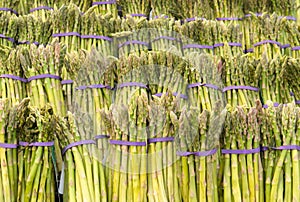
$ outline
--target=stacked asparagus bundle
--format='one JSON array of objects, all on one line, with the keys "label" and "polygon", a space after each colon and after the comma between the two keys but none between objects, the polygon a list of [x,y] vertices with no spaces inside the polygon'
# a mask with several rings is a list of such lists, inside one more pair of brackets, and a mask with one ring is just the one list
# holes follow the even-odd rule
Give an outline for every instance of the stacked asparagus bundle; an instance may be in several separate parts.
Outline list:
[{"label": "stacked asparagus bundle", "polygon": [[299,200],[300,196],[298,191],[299,185],[299,161],[298,152],[299,138],[300,131],[299,128],[299,120],[300,112],[298,107],[293,104],[281,105],[278,107],[272,107],[273,103],[268,101],[269,108],[265,109],[262,118],[262,144],[265,149],[264,154],[263,165],[264,171],[265,201],[270,201],[279,200],[286,201]]},{"label": "stacked asparagus bundle", "polygon": [[53,135],[55,128],[52,123],[53,113],[51,106],[46,106],[41,109],[29,106],[29,99],[24,99],[12,112],[10,120],[15,122],[11,130],[12,134],[16,135],[19,141],[20,149],[18,155],[18,168],[14,168],[18,171],[18,193],[14,196],[17,197],[17,201],[45,201],[43,200],[52,201],[56,201],[55,186],[55,177],[53,161],[55,159],[54,152],[54,148]]},{"label": "stacked asparagus bundle", "polygon": [[228,107],[229,112],[228,112],[225,123],[225,129],[224,134],[221,140],[222,148],[222,156],[220,168],[220,178],[222,178],[220,193],[221,199],[223,201],[264,201],[263,171],[260,153],[260,118],[261,104],[258,102],[257,108],[246,108],[240,107],[234,108]]},{"label": "stacked asparagus bundle", "polygon": [[94,0],[92,1],[92,5],[93,7],[91,9],[98,14],[102,14],[102,15],[106,14],[110,14],[114,17],[112,18],[117,18],[118,16],[118,8],[116,2],[116,0],[108,0],[102,1]]},{"label": "stacked asparagus bundle", "polygon": [[127,16],[148,18],[150,13],[151,8],[150,1],[146,0],[141,0],[143,1],[137,0],[133,0],[129,1],[123,0],[117,0],[118,5],[121,6],[122,14],[123,17],[129,17]]},{"label": "stacked asparagus bundle", "polygon": [[237,19],[241,17],[243,17],[244,13],[243,12],[243,8],[244,4],[248,1],[236,0],[232,1],[228,1],[214,0],[213,3],[214,18],[216,18],[222,20],[226,20],[226,18],[231,19]]},{"label": "stacked asparagus bundle", "polygon": [[0,44],[5,46],[14,47],[15,45],[16,40],[15,39],[17,36],[17,25],[18,27],[17,21],[18,17],[14,14],[12,14],[7,12],[0,14]]}]

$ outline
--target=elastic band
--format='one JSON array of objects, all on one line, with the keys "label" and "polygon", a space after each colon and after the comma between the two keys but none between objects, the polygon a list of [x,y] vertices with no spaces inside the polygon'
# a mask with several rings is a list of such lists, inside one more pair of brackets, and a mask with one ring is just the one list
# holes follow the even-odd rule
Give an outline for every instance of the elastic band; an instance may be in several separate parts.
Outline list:
[{"label": "elastic band", "polygon": [[33,12],[39,10],[53,10],[53,8],[46,6],[41,6],[36,8],[30,9],[30,12]]},{"label": "elastic band", "polygon": [[294,96],[296,95],[292,92],[290,92],[291,97],[292,96]]},{"label": "elastic band", "polygon": [[148,139],[148,143],[150,144],[150,143],[165,142],[173,142],[175,138],[173,137],[163,137],[159,138],[152,138]]},{"label": "elastic band", "polygon": [[180,151],[175,153],[179,156],[188,156],[192,155],[197,156],[209,156],[214,155],[217,151],[217,149],[213,149],[213,150],[206,151],[192,152],[184,152]]},{"label": "elastic band", "polygon": [[211,84],[207,84],[203,83],[205,84],[201,83],[193,83],[195,84],[190,84],[189,83],[188,88],[200,87],[204,86],[210,88],[212,88],[216,90],[219,90],[219,87],[215,85]]},{"label": "elastic band", "polygon": [[[231,46],[242,47],[242,44],[237,42],[228,42],[228,45]],[[218,44],[214,44],[213,47],[215,48],[224,46],[224,43],[216,43]]]},{"label": "elastic band", "polygon": [[200,17],[201,18],[195,17],[191,18],[184,19],[186,20],[184,21],[189,22],[199,20],[206,20],[206,18]]},{"label": "elastic band", "polygon": [[133,142],[129,141],[117,140],[110,140],[110,142],[109,140],[110,144],[115,145],[130,146],[145,146],[148,144],[145,142]]},{"label": "elastic band", "polygon": [[127,41],[119,45],[119,48],[124,47],[122,46],[133,44],[137,44],[147,46],[148,46],[150,45],[146,42],[134,40],[132,41]]},{"label": "elastic band", "polygon": [[296,21],[297,19],[295,17],[291,16],[279,16],[279,19],[286,18],[288,20]]},{"label": "elastic band", "polygon": [[300,50],[300,46],[294,46],[296,47],[292,47],[291,50],[296,51],[296,50]]},{"label": "elastic band", "polygon": [[[182,94],[180,94],[180,98],[187,99],[188,97],[186,95]],[[162,93],[158,93],[154,94],[154,96],[160,97],[164,94]],[[179,94],[175,92],[171,94],[174,96],[177,96]],[[168,94],[167,92],[166,95]]]},{"label": "elastic band", "polygon": [[10,8],[0,8],[0,11],[9,11],[17,15],[19,15],[18,12]]},{"label": "elastic band", "polygon": [[147,15],[143,14],[129,14],[133,17],[147,17]]},{"label": "elastic band", "polygon": [[174,41],[180,42],[182,40],[173,37],[165,36],[160,36],[156,38],[151,41],[152,42],[159,41],[157,40],[164,39]]},{"label": "elastic band", "polygon": [[7,78],[20,81],[26,83],[27,81],[27,79],[17,76],[8,74],[2,74],[1,76],[0,74],[0,78]]},{"label": "elastic band", "polygon": [[[278,107],[280,104],[281,103],[275,102],[273,104],[274,107]],[[263,108],[268,108],[269,107],[266,103],[265,105],[264,103]],[[282,105],[286,106],[286,104],[284,104]]]},{"label": "elastic band", "polygon": [[282,44],[284,45],[280,45],[280,49],[281,48],[283,49],[288,48],[292,46],[289,44]]},{"label": "elastic band", "polygon": [[259,46],[265,44],[275,44],[279,46],[280,48],[281,46],[282,45],[278,42],[273,40],[264,40],[260,42],[254,44],[254,47]]},{"label": "elastic band", "polygon": [[147,85],[143,84],[144,83],[132,82],[124,82],[126,83],[119,84],[118,88],[129,87],[135,87],[148,88]]},{"label": "elastic band", "polygon": [[110,137],[109,135],[98,135],[94,137],[95,140],[102,139],[106,139]]},{"label": "elastic band", "polygon": [[14,43],[15,43],[15,40],[13,38],[5,36],[6,35],[0,34],[0,38],[3,38],[8,40]]},{"label": "elastic band", "polygon": [[112,89],[109,85],[97,84],[92,84],[94,85],[84,86],[80,86],[75,89],[78,90],[84,90],[88,88],[91,89],[100,89],[104,88],[108,89]]},{"label": "elastic band", "polygon": [[259,90],[260,89],[255,87],[249,86],[230,86],[223,88],[223,92],[225,92],[229,90],[240,90],[238,89],[245,90],[249,90],[258,92]]},{"label": "elastic band", "polygon": [[56,75],[48,74],[40,74],[42,75],[38,75],[30,77],[27,79],[27,82],[29,82],[33,80],[41,79],[48,78],[54,79],[61,80],[61,77]]},{"label": "elastic band", "polygon": [[103,5],[110,4],[114,4],[117,2],[114,0],[110,1],[106,1],[94,2],[93,1],[92,6],[97,5]]},{"label": "elastic band", "polygon": [[111,38],[106,36],[94,35],[81,35],[80,37],[83,39],[100,39],[110,41],[114,40]]},{"label": "elastic band", "polygon": [[300,104],[300,100],[296,100],[295,103],[296,104]]},{"label": "elastic band", "polygon": [[30,143],[21,141],[17,144],[20,146],[27,147],[49,147],[54,146],[54,141],[50,142],[36,142]]},{"label": "elastic band", "polygon": [[80,37],[81,35],[77,32],[69,32],[65,33],[60,33],[52,34],[52,37],[60,37],[71,36],[75,36]]},{"label": "elastic band", "polygon": [[195,48],[202,49],[213,49],[213,46],[207,45],[192,44],[188,44],[188,45],[183,46],[183,49]]},{"label": "elastic band", "polygon": [[262,151],[270,150],[268,149],[277,150],[296,150],[300,151],[300,146],[298,145],[282,145],[284,146],[274,147],[267,147],[265,146],[261,148],[265,149]]},{"label": "elastic band", "polygon": [[[251,17],[253,15],[251,14],[248,14],[244,15],[244,17]],[[255,13],[256,16],[259,17],[257,16],[262,16],[262,13]]]},{"label": "elastic band", "polygon": [[16,144],[0,143],[0,148],[13,149],[17,148],[18,145]]},{"label": "elastic band", "polygon": [[93,140],[82,140],[80,141],[71,143],[65,147],[64,147],[62,151],[62,155],[63,155],[65,154],[67,150],[72,149],[70,148],[82,145],[91,144],[95,144],[97,143]]},{"label": "elastic band", "polygon": [[236,149],[238,150],[223,149],[221,151],[222,154],[250,154],[259,153],[261,150],[261,148],[260,147],[253,149],[248,149],[240,150]]},{"label": "elastic band", "polygon": [[62,80],[61,83],[63,85],[68,84],[72,84],[73,82],[73,80]]},{"label": "elastic band", "polygon": [[254,52],[254,49],[252,48],[248,49],[246,49],[245,48],[244,53],[250,53]]},{"label": "elastic band", "polygon": [[231,21],[238,20],[242,20],[242,18],[234,17],[229,17],[227,18],[216,18],[216,20],[221,21]]}]

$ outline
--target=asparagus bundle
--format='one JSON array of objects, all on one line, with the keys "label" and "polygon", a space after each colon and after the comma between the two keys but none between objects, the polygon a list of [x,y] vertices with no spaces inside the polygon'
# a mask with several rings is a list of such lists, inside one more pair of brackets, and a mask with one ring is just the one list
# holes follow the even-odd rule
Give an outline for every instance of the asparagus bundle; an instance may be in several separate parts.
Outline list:
[{"label": "asparagus bundle", "polygon": [[214,0],[213,3],[214,17],[218,19],[219,18],[231,18],[229,17],[237,18],[242,17],[244,13],[243,12],[243,7],[244,5],[247,1],[240,0],[228,1]]},{"label": "asparagus bundle", "polygon": [[296,148],[299,143],[299,108],[293,104],[281,105],[275,108],[272,102],[268,102],[269,107],[263,111],[262,136],[263,139],[262,144],[266,151],[264,151],[264,158],[263,165],[264,171],[265,201],[273,201],[278,199],[285,201],[299,200],[300,196],[297,190],[299,186],[299,163],[298,152]]},{"label": "asparagus bundle", "polygon": [[91,9],[98,14],[104,15],[105,14],[110,14],[114,17],[112,18],[117,18],[118,16],[118,10],[117,5],[115,0],[107,0],[103,1],[93,0],[92,3],[92,8],[89,9]]},{"label": "asparagus bundle", "polygon": [[41,109],[29,106],[29,99],[24,99],[17,108],[16,113],[17,115],[16,120],[20,120],[12,130],[16,134],[18,135],[19,144],[21,147],[18,154],[18,188],[17,201],[45,201],[43,200],[52,201],[56,201],[55,194],[56,189],[54,167],[52,160],[55,159],[54,152],[54,148],[53,135],[55,127],[54,128],[52,123],[53,113],[51,106],[46,106]]},{"label": "asparagus bundle", "polygon": [[130,16],[135,17],[143,17],[147,18],[149,16],[151,8],[150,1],[146,0],[138,1],[140,0],[132,0],[128,1],[124,0],[117,0],[117,3],[120,7],[121,5],[122,12],[122,16],[126,16],[126,17]]},{"label": "asparagus bundle", "polygon": [[17,30],[18,23],[17,22],[18,17],[16,15],[6,12],[2,14],[1,13],[0,22],[0,44],[5,46],[14,47],[15,45],[17,34],[18,28]]},{"label": "asparagus bundle", "polygon": [[223,149],[221,150],[223,155],[221,161],[220,172],[223,179],[221,185],[220,195],[221,195],[224,201],[264,201],[263,172],[260,154],[260,120],[259,115],[261,108],[259,100],[257,107],[248,109],[242,107],[232,108],[228,106],[229,111],[226,118],[224,135],[221,140]]}]

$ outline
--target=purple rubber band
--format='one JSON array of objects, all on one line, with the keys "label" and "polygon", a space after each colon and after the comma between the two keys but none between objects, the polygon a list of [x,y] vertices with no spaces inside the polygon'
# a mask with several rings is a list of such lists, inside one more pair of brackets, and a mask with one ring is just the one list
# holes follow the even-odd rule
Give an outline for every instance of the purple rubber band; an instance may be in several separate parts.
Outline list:
[{"label": "purple rubber band", "polygon": [[292,92],[290,92],[291,97],[292,96],[294,96],[296,95]]},{"label": "purple rubber band", "polygon": [[159,138],[152,138],[148,139],[148,143],[150,144],[150,143],[165,142],[173,142],[175,138],[173,137],[163,137]]},{"label": "purple rubber band", "polygon": [[188,88],[200,87],[204,86],[210,88],[212,88],[216,90],[219,90],[219,87],[215,85],[211,84],[196,83],[192,84],[190,84],[189,83]]},{"label": "purple rubber band", "polygon": [[93,1],[92,6],[97,5],[105,5],[110,4],[114,4],[117,2],[114,0],[110,1],[106,1],[94,2]]},{"label": "purple rubber band", "polygon": [[14,43],[15,41],[13,38],[5,36],[6,35],[0,34],[0,38],[3,38],[8,40]]},{"label": "purple rubber band", "polygon": [[249,86],[230,86],[223,88],[223,92],[225,92],[231,90],[240,90],[238,89],[245,90],[249,90],[258,92],[259,90],[260,89],[255,87]]},{"label": "purple rubber band", "polygon": [[62,80],[61,83],[63,85],[68,84],[72,84],[73,82],[73,80]]},{"label": "purple rubber band", "polygon": [[188,156],[192,155],[197,156],[209,156],[214,155],[217,151],[217,149],[213,149],[213,150],[204,151],[194,152],[184,152],[180,151],[175,153],[179,156]]},{"label": "purple rubber band", "polygon": [[71,143],[65,147],[64,147],[62,151],[62,155],[63,155],[65,154],[67,150],[72,149],[70,148],[82,145],[91,144],[95,144],[97,143],[93,140],[82,140],[80,141]]},{"label": "purple rubber band", "polygon": [[296,47],[292,47],[291,50],[296,51],[296,50],[300,50],[300,46],[294,46]]},{"label": "purple rubber band", "polygon": [[36,8],[30,9],[30,12],[33,12],[39,10],[53,10],[53,8],[46,6],[41,6]]},{"label": "purple rubber band", "polygon": [[124,83],[123,83],[118,86],[118,88],[129,87],[135,87],[148,88],[147,85],[143,84],[144,83],[132,82],[126,82]]},{"label": "purple rubber band", "polygon": [[263,146],[261,147],[261,151],[265,151],[269,150],[269,147]]},{"label": "purple rubber band", "polygon": [[163,17],[166,19],[169,17],[167,16],[155,16],[154,19],[160,18]]},{"label": "purple rubber band", "polygon": [[[249,14],[245,14],[247,15],[244,15],[244,17],[251,17],[253,15]],[[256,16],[262,16],[262,13],[255,13]]]},{"label": "purple rubber band", "polygon": [[231,21],[238,20],[242,20],[242,18],[234,17],[229,17],[227,18],[216,18],[216,20],[221,21]]},{"label": "purple rubber band", "polygon": [[[229,47],[230,46],[233,46],[242,47],[242,44],[237,42],[228,42]],[[218,44],[214,44],[213,47],[215,48],[224,46],[224,43],[216,43]]]},{"label": "purple rubber band", "polygon": [[283,49],[288,48],[292,46],[289,44],[282,44],[284,45],[280,45],[280,49],[281,48]]},{"label": "purple rubber band", "polygon": [[[164,94],[162,93],[158,93],[154,94],[154,96],[160,97]],[[187,96],[183,94],[180,94],[180,98],[187,99]],[[171,94],[173,94],[173,96],[175,96],[175,97],[179,94],[175,92]],[[168,94],[167,92],[166,95]]]},{"label": "purple rubber band", "polygon": [[38,75],[30,77],[27,79],[27,82],[29,82],[33,80],[41,79],[48,78],[60,80],[62,78],[60,76],[49,74],[40,74],[42,75]]},{"label": "purple rubber band", "polygon": [[284,146],[276,147],[270,147],[271,149],[276,150],[300,150],[300,146],[298,145],[282,145]]},{"label": "purple rubber band", "polygon": [[259,46],[265,44],[275,44],[279,46],[280,48],[281,46],[282,45],[278,42],[273,40],[264,40],[259,42],[254,44],[254,47]]},{"label": "purple rubber band", "polygon": [[151,41],[153,42],[157,41],[161,39],[171,40],[172,41],[176,41],[180,42],[182,40],[178,39],[174,38],[175,37],[164,36],[160,36]]},{"label": "purple rubber band", "polygon": [[126,41],[126,42],[119,45],[119,48],[124,47],[122,46],[133,44],[137,44],[147,46],[148,46],[150,45],[146,42],[134,40],[132,41]]},{"label": "purple rubber band", "polygon": [[94,137],[95,140],[102,139],[106,139],[110,137],[109,135],[98,135]]},{"label": "purple rubber band", "polygon": [[17,15],[18,15],[18,12],[10,8],[0,8],[0,11],[9,11]]},{"label": "purple rubber band", "polygon": [[0,148],[13,149],[17,148],[18,145],[16,144],[0,143]]},{"label": "purple rubber band", "polygon": [[287,20],[289,20],[296,21],[297,19],[295,17],[291,16],[285,16]]},{"label": "purple rubber band", "polygon": [[129,14],[133,17],[147,17],[147,15],[143,14]]},{"label": "purple rubber band", "polygon": [[30,44],[30,42],[28,41],[18,41],[17,43],[22,45],[23,44]]},{"label": "purple rubber band", "polygon": [[300,104],[300,100],[296,100],[295,103],[296,104]]},{"label": "purple rubber band", "polygon": [[224,46],[224,43],[216,43],[218,44],[214,44],[213,47],[215,48]]},{"label": "purple rubber band", "polygon": [[107,85],[99,84],[95,84],[87,86],[88,88],[93,89],[102,89],[100,88],[112,89],[111,86]]},{"label": "purple rubber band", "polygon": [[117,140],[110,140],[110,142],[109,140],[110,144],[116,145],[129,146],[145,146],[148,144],[145,142],[133,142],[129,141]]},{"label": "purple rubber band", "polygon": [[69,32],[65,33],[60,33],[52,34],[52,37],[60,37],[71,36],[75,36],[80,37],[81,35],[77,32]]},{"label": "purple rubber band", "polygon": [[81,35],[80,37],[83,39],[102,39],[103,40],[112,41],[112,38],[106,36],[92,35]]},{"label": "purple rubber band", "polygon": [[252,48],[248,49],[246,49],[245,48],[244,53],[250,53],[254,52],[254,49]]},{"label": "purple rubber band", "polygon": [[251,154],[258,153],[262,150],[261,149],[259,146],[258,148],[252,149],[239,150],[237,149],[238,150],[223,149],[221,151],[222,154]]},{"label": "purple rubber band", "polygon": [[26,83],[27,81],[27,79],[17,76],[8,74],[2,74],[4,75],[0,75],[0,78],[7,78],[20,81]]},{"label": "purple rubber band", "polygon": [[213,46],[207,45],[192,44],[188,44],[188,45],[183,46],[183,49],[195,48],[202,49],[213,49]]},{"label": "purple rubber band", "polygon": [[[278,107],[280,104],[281,103],[275,102],[273,104],[274,107]],[[268,108],[269,107],[266,103],[265,105],[264,103],[263,108]],[[283,106],[286,106],[288,104],[283,104]]]},{"label": "purple rubber band", "polygon": [[54,141],[50,142],[35,142],[31,143],[20,141],[19,144],[19,146],[28,147],[49,147],[54,146]]}]

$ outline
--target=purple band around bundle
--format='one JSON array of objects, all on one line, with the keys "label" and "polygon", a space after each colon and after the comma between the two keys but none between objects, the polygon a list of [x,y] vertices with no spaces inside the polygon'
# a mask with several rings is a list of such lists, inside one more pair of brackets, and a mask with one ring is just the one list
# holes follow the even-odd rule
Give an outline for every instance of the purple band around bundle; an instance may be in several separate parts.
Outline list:
[{"label": "purple band around bundle", "polygon": [[41,6],[36,8],[30,9],[30,12],[33,12],[39,10],[53,10],[53,8],[46,6]]},{"label": "purple band around bundle", "polygon": [[276,147],[270,147],[271,149],[276,150],[300,150],[300,146],[296,145],[282,145],[284,146]]},{"label": "purple band around bundle", "polygon": [[[237,42],[228,42],[229,47],[230,46],[233,46],[242,47],[242,44]],[[214,44],[213,47],[215,48],[224,46],[224,43],[216,43],[218,44]]]},{"label": "purple band around bundle", "polygon": [[174,141],[174,137],[163,137],[159,138],[152,138],[148,139],[148,143],[150,144],[150,143],[165,142],[173,142]]},{"label": "purple band around bundle", "polygon": [[25,147],[49,147],[54,146],[54,142],[35,142],[31,143],[20,141],[18,145]]},{"label": "purple band around bundle", "polygon": [[67,150],[72,149],[70,148],[82,145],[91,144],[95,144],[97,143],[93,140],[80,140],[82,141],[74,142],[63,148],[62,153],[63,156],[65,154]]},{"label": "purple band around bundle", "polygon": [[222,154],[250,154],[259,153],[261,150],[261,148],[260,147],[253,149],[248,149],[240,150],[236,149],[238,150],[223,149],[221,151]]},{"label": "purple band around bundle", "polygon": [[260,42],[254,44],[254,47],[259,46],[265,44],[275,44],[281,47],[281,44],[279,42],[272,40],[264,40]]},{"label": "purple band around bundle", "polygon": [[7,78],[20,81],[26,83],[27,81],[27,79],[17,76],[8,74],[2,74],[4,75],[0,75],[0,78]]},{"label": "purple band around bundle", "polygon": [[229,90],[240,90],[238,89],[245,90],[249,90],[258,92],[259,90],[260,89],[255,87],[249,86],[230,86],[223,88],[223,92],[225,92]]},{"label": "purple band around bundle", "polygon": [[216,18],[216,20],[221,21],[231,21],[238,20],[242,20],[242,18],[234,17],[229,17],[227,18]]},{"label": "purple band around bundle", "polygon": [[254,49],[252,48],[248,49],[246,49],[245,48],[244,53],[250,53],[254,52]]},{"label": "purple band around bundle", "polygon": [[[244,15],[244,17],[251,17],[253,15],[249,14],[245,14],[247,15]],[[256,16],[262,16],[262,13],[255,13]]]},{"label": "purple band around bundle", "polygon": [[295,103],[296,104],[300,104],[300,100],[296,100]]},{"label": "purple band around bundle", "polygon": [[147,17],[147,15],[143,14],[129,14],[133,17]]},{"label": "purple band around bundle", "polygon": [[183,46],[183,49],[195,48],[202,49],[213,49],[213,46],[207,45],[192,44],[188,44],[188,45]]},{"label": "purple band around bundle", "polygon": [[289,44],[282,44],[284,45],[280,45],[280,49],[281,48],[283,49],[288,48],[292,46]]},{"label": "purple band around bundle", "polygon": [[52,37],[60,37],[71,36],[75,36],[80,37],[81,35],[77,32],[69,32],[65,33],[60,33],[52,34]]},{"label": "purple band around bundle", "polygon": [[18,145],[16,144],[0,143],[0,148],[11,149],[13,149],[17,148]]},{"label": "purple band around bundle", "polygon": [[220,88],[218,86],[211,84],[207,84],[197,83],[193,83],[195,84],[190,84],[189,83],[188,88],[200,87],[204,86],[209,88],[213,88],[213,89],[217,90]]},{"label": "purple band around bundle", "polygon": [[0,38],[3,38],[8,40],[14,43],[15,41],[13,38],[5,36],[6,35],[0,34]]},{"label": "purple band around bundle", "polygon": [[126,42],[119,45],[119,48],[124,47],[122,46],[133,44],[137,44],[146,46],[150,45],[146,42],[134,40],[132,41],[126,41]]},{"label": "purple band around bundle", "polygon": [[49,74],[40,74],[42,75],[38,75],[30,77],[27,79],[27,82],[29,82],[33,80],[41,79],[48,78],[60,80],[62,78],[60,76]]},{"label": "purple band around bundle", "polygon": [[[180,98],[187,99],[187,96],[183,94],[180,94]],[[158,93],[154,94],[155,96],[160,97],[164,94],[162,93]],[[173,96],[177,96],[179,94],[175,92],[171,94],[173,94]],[[168,94],[167,92],[166,95]]]},{"label": "purple band around bundle", "polygon": [[18,15],[18,12],[10,8],[0,8],[0,11],[9,11],[17,15]]},{"label": "purple band around bundle", "polygon": [[300,50],[300,46],[294,46],[296,47],[292,47],[291,50],[296,51],[296,50]]},{"label": "purple band around bundle", "polygon": [[176,41],[180,42],[180,39],[177,39],[173,37],[165,36],[160,36],[151,41],[153,42],[157,41],[161,39],[172,40],[172,41]]},{"label": "purple band around bundle", "polygon": [[103,40],[112,41],[112,38],[106,36],[92,35],[81,35],[80,37],[83,39],[102,39]]},{"label": "purple band around bundle", "polygon": [[209,156],[214,155],[217,151],[217,149],[213,149],[213,150],[206,151],[192,152],[184,152],[180,151],[176,153],[178,156],[188,156],[192,155],[197,156]]},{"label": "purple band around bundle", "polygon": [[129,146],[145,146],[148,144],[145,142],[133,142],[129,141],[117,140],[110,140],[110,142],[109,140],[110,144],[116,145]]},{"label": "purple band around bundle", "polygon": [[295,17],[291,16],[286,16],[284,17],[288,20],[296,21],[297,19]]},{"label": "purple band around bundle", "polygon": [[110,137],[109,135],[98,135],[94,137],[95,140],[102,139],[106,139]]},{"label": "purple band around bundle", "polygon": [[114,0],[110,1],[106,1],[94,2],[93,1],[92,6],[97,5],[105,5],[110,4],[114,4],[117,2]]},{"label": "purple band around bundle", "polygon": [[78,90],[84,90],[88,88],[91,89],[100,89],[104,88],[108,89],[112,89],[109,85],[97,84],[92,84],[94,85],[84,86],[80,86],[75,89]]},{"label": "purple band around bundle", "polygon": [[123,83],[118,86],[118,88],[129,87],[135,87],[148,88],[147,85],[143,84],[144,83],[132,82],[126,82],[124,83]]},{"label": "purple band around bundle", "polygon": [[[280,104],[281,103],[275,102],[273,104],[274,107],[278,107]],[[269,107],[266,103],[265,105],[264,103],[263,108],[268,108]],[[283,106],[286,106],[288,104],[283,104]]]},{"label": "purple band around bundle", "polygon": [[294,96],[296,95],[292,92],[290,92],[291,97],[292,96]]},{"label": "purple band around bundle", "polygon": [[72,84],[73,82],[73,80],[62,80],[61,83],[63,85],[68,84]]}]

